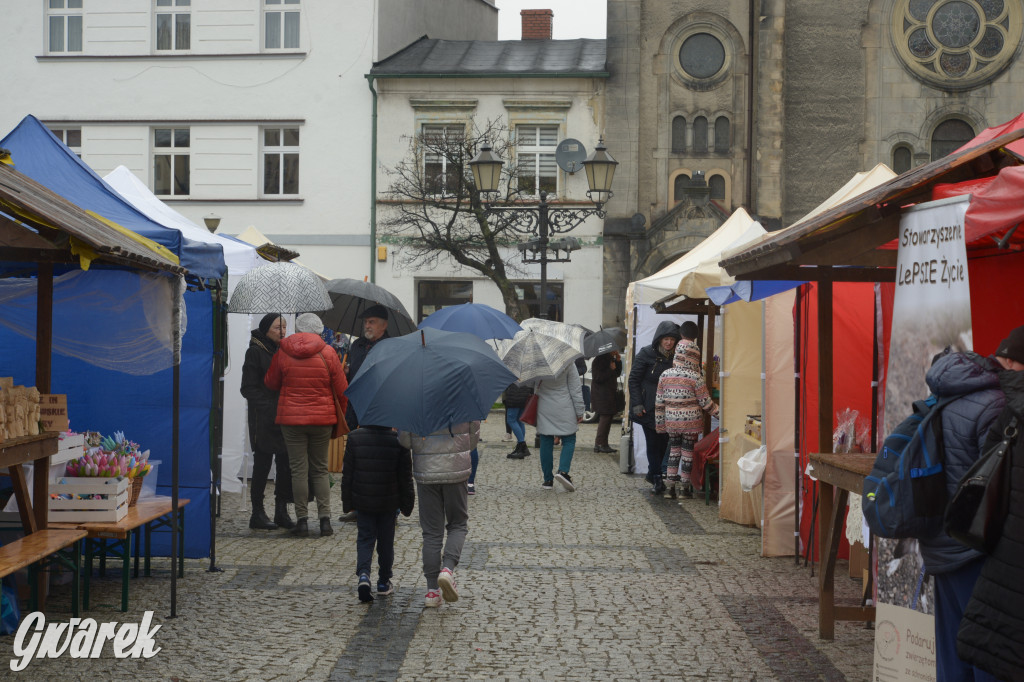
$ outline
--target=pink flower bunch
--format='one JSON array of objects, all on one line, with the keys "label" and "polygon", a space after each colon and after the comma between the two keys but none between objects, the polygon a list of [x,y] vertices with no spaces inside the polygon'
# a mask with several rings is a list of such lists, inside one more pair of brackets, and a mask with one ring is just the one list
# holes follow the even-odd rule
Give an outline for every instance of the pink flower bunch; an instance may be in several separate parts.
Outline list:
[{"label": "pink flower bunch", "polygon": [[68,462],[65,475],[79,477],[127,477],[132,478],[146,475],[151,468],[147,461],[135,455],[127,455],[99,450],[92,453],[87,453],[78,459]]}]

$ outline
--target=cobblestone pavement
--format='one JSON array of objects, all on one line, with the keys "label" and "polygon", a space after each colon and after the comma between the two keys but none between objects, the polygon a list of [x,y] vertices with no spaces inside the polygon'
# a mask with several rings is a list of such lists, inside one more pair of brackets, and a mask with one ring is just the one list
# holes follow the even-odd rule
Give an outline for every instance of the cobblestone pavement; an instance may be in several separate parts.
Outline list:
[{"label": "cobblestone pavement", "polygon": [[[139,622],[146,608],[155,611],[157,655],[149,660],[116,660],[108,644],[100,659],[73,660],[68,657],[35,660],[13,679],[75,679],[236,680],[869,680],[874,633],[861,624],[837,623],[834,642],[817,638],[816,575],[791,558],[761,559],[758,530],[718,520],[717,508],[697,499],[677,502],[649,496],[641,477],[619,474],[617,455],[593,453],[594,425],[582,426],[572,470],[578,492],[542,491],[537,452],[521,462],[507,459],[500,412],[485,423],[476,495],[470,498],[470,534],[457,573],[461,600],[438,609],[423,609],[425,582],[420,569],[421,538],[416,516],[399,519],[396,537],[395,594],[364,606],[355,592],[355,525],[336,521],[341,506],[334,487],[334,536],[294,539],[283,531],[251,531],[240,494],[226,494],[218,527],[218,573],[208,572],[209,560],[188,560],[184,579],[178,581],[178,618],[169,619],[168,561],[156,560],[152,577],[132,580],[130,612],[121,614],[118,571],[93,579],[92,609],[84,615],[102,621]],[[49,620],[68,621],[66,588],[57,588],[46,613]],[[859,584],[839,576],[837,599],[855,600]],[[12,658],[13,637],[0,638],[0,660]]]}]

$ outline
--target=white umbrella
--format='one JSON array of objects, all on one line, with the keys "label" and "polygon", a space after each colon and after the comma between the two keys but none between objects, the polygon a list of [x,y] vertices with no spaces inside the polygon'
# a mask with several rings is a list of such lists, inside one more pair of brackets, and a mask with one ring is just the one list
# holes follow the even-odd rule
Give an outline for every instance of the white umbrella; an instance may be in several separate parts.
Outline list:
[{"label": "white umbrella", "polygon": [[320,312],[331,308],[331,300],[324,284],[318,276],[309,269],[293,263],[277,262],[264,265],[248,272],[240,279],[231,296],[227,311],[234,313],[289,313]]},{"label": "white umbrella", "polygon": [[527,320],[522,323],[524,330],[515,334],[512,339],[496,339],[491,341],[503,363],[519,378],[520,383],[549,379],[556,377],[578,358],[583,356],[582,347],[583,330],[580,330],[579,348],[557,337],[543,333],[535,329],[527,329]]}]

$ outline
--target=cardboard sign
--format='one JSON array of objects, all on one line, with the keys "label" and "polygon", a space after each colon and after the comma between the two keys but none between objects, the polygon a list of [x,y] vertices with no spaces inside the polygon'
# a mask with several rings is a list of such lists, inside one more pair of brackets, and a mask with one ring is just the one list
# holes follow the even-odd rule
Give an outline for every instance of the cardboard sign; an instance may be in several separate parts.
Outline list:
[{"label": "cardboard sign", "polygon": [[66,394],[44,394],[40,396],[40,421],[45,431],[67,431],[69,427],[69,420],[67,410],[67,399]]}]

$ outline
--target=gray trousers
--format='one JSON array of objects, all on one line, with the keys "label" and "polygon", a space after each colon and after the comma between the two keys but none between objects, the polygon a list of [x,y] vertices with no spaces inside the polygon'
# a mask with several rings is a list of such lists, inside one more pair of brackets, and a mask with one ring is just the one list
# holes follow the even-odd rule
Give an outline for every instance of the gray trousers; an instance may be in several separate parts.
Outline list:
[{"label": "gray trousers", "polygon": [[330,438],[333,425],[281,425],[283,435],[288,453],[292,479],[292,489],[297,519],[308,518],[309,485],[311,481],[317,504],[319,518],[327,518],[331,517],[330,502],[330,488],[327,470]]},{"label": "gray trousers", "polygon": [[466,482],[450,484],[424,484],[417,482],[417,489],[419,516],[423,539],[422,561],[428,589],[438,589],[437,579],[442,567],[454,570],[458,564],[468,531],[468,490]]}]

